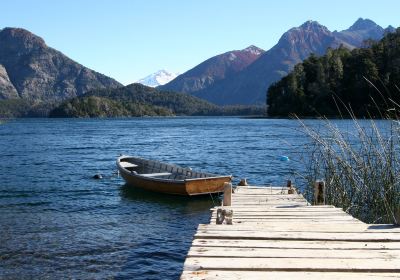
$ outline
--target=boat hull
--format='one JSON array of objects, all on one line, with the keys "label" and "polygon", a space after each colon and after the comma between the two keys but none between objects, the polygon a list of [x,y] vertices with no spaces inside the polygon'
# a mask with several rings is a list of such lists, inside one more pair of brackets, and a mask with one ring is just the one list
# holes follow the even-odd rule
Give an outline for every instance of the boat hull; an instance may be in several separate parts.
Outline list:
[{"label": "boat hull", "polygon": [[170,180],[144,177],[130,171],[121,166],[117,160],[117,166],[121,176],[129,186],[139,188],[150,191],[169,194],[187,196],[203,195],[211,193],[218,193],[223,192],[225,182],[231,182],[232,176],[225,176],[202,178],[194,178],[182,180]]}]

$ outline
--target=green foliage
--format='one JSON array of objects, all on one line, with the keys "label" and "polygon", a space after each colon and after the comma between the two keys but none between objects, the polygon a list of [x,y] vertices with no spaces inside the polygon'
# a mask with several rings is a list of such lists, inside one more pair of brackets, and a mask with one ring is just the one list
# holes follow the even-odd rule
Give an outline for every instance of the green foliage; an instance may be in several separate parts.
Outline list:
[{"label": "green foliage", "polygon": [[172,112],[164,108],[155,106],[151,106],[147,104],[142,104],[134,102],[118,102],[105,97],[91,96],[84,96],[86,97],[74,98],[62,104],[62,105],[56,108],[50,113],[50,117],[79,117],[83,118],[92,117],[100,117],[104,118],[109,117],[127,117],[150,116],[167,116],[172,115]]},{"label": "green foliage", "polygon": [[215,115],[248,115],[252,114],[257,115],[264,113],[264,107],[248,106],[234,106],[220,107],[201,99],[187,94],[168,91],[162,91],[139,84],[134,84],[116,89],[108,89],[94,90],[89,92],[83,96],[71,99],[63,103],[50,112],[50,117],[130,117],[149,116],[194,115],[198,116]]},{"label": "green foliage", "polygon": [[7,118],[30,117],[46,117],[48,113],[50,108],[54,107],[53,103],[36,102],[36,103],[28,100],[22,99],[8,99],[4,100],[0,100],[0,118]]},{"label": "green foliage", "polygon": [[400,96],[390,96],[389,92],[397,92],[396,88],[400,78],[400,28],[394,33],[389,33],[379,42],[370,42],[369,47],[351,50],[341,47],[335,50],[328,49],[327,54],[321,57],[311,56],[301,64],[296,65],[291,73],[276,83],[269,87],[267,94],[268,115],[273,116],[287,116],[293,114],[300,116],[318,116],[322,115],[330,117],[341,115],[348,116],[352,113],[347,110],[340,111],[341,108],[347,107],[351,109],[355,116],[366,117],[382,117],[379,108],[386,107],[386,100],[391,97],[396,103],[400,101]]}]

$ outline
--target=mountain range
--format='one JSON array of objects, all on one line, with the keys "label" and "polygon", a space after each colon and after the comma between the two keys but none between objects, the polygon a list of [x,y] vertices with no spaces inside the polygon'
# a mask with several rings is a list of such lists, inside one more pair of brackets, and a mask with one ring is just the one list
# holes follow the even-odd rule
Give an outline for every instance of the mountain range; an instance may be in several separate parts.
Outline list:
[{"label": "mountain range", "polygon": [[[328,48],[336,48],[343,46],[349,49],[364,46],[367,39],[378,40],[387,32],[393,32],[394,28],[390,26],[385,29],[368,19],[359,18],[349,29],[332,32],[322,25],[315,21],[308,21],[298,27],[293,28],[284,33],[276,45],[267,51],[261,49],[253,45],[241,50],[230,51],[213,57],[203,62],[164,85],[158,86],[159,90],[181,92],[193,95],[219,105],[229,105],[242,104],[246,105],[257,104],[265,105],[266,93],[269,86],[289,73],[296,64],[307,58],[310,54],[323,55]],[[52,109],[65,100],[84,95],[88,91],[103,89],[116,89],[122,87],[120,83],[113,79],[90,69],[72,60],[62,53],[48,46],[42,38],[24,29],[18,28],[5,28],[0,30],[0,116],[22,116],[37,115],[44,116]],[[157,77],[165,77],[164,81],[172,76],[165,71],[159,71],[154,77],[155,83],[163,83]]]},{"label": "mountain range", "polygon": [[48,47],[43,39],[24,29],[18,28],[5,28],[0,31],[0,100],[9,99],[19,99],[26,100],[32,103],[47,102],[56,102],[81,95],[88,90],[100,88],[114,88],[122,86],[120,83],[113,79],[89,69],[74,61],[55,49]]},{"label": "mountain range", "polygon": [[165,90],[171,90],[189,93],[219,105],[240,104],[265,104],[267,90],[270,85],[289,73],[296,64],[307,58],[310,54],[323,55],[328,48],[337,48],[342,45],[350,49],[363,46],[364,42],[369,39],[376,40],[381,39],[386,32],[391,32],[395,29],[391,26],[385,29],[376,24],[372,20],[359,18],[351,27],[345,30],[332,32],[322,25],[315,21],[308,21],[298,27],[293,28],[284,33],[276,45],[269,50],[265,52],[252,45],[251,49],[259,50],[245,63],[238,59],[240,67],[234,67],[235,63],[224,63],[231,54],[241,53],[245,50],[229,52],[213,57],[182,74],[161,88]]},{"label": "mountain range", "polygon": [[162,69],[143,78],[137,81],[136,83],[139,83],[143,85],[151,87],[155,87],[163,85],[171,81],[176,78],[178,74],[167,71],[163,69]]}]

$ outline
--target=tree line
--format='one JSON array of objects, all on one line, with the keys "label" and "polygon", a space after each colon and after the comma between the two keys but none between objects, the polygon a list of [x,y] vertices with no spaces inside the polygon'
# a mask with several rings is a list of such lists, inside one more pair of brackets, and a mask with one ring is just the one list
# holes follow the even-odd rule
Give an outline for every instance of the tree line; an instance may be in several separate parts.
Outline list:
[{"label": "tree line", "polygon": [[268,116],[287,116],[294,114],[307,117],[324,116],[330,117],[343,116],[347,117],[351,115],[358,117],[381,117],[384,110],[388,109],[388,99],[400,105],[400,92],[398,84],[400,80],[400,28],[393,33],[388,33],[378,42],[369,41],[365,42],[365,47],[349,50],[342,46],[337,49],[328,49],[326,55],[319,57],[312,55],[303,62],[295,66],[291,73],[269,87],[267,95]]},{"label": "tree line", "polygon": [[227,106],[221,107],[191,95],[169,91],[162,91],[139,84],[133,84],[125,87],[114,89],[101,89],[91,91],[82,96],[71,99],[64,102],[50,112],[50,117],[130,117],[153,116],[174,116],[178,115],[191,116],[209,116],[244,115],[261,115],[265,114],[265,106]]}]

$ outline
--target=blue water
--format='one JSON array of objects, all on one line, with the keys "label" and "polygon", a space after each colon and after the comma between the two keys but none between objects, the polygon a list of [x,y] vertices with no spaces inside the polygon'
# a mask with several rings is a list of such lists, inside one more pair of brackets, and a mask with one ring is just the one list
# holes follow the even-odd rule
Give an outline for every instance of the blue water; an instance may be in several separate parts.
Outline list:
[{"label": "blue water", "polygon": [[[180,275],[185,257],[198,224],[208,222],[213,201],[208,197],[193,199],[155,194],[129,188],[115,173],[115,160],[119,154],[133,155],[165,161],[219,174],[234,174],[236,183],[240,178],[247,178],[252,185],[283,185],[302,166],[301,162],[293,160],[301,151],[306,139],[298,130],[300,124],[293,120],[243,119],[236,118],[144,118],[138,119],[103,120],[55,119],[26,119],[14,120],[0,125],[0,279],[102,279],[106,278],[123,279],[177,279]],[[98,172],[105,177],[101,180],[95,180],[91,177]],[[289,161],[281,159],[288,156]]]}]

